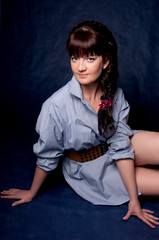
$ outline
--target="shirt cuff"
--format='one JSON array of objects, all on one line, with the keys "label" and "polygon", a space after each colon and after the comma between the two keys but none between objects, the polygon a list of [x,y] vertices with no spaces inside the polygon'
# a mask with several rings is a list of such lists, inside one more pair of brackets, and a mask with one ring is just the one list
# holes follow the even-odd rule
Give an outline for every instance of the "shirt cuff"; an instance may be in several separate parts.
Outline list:
[{"label": "shirt cuff", "polygon": [[49,159],[37,158],[36,164],[37,166],[45,171],[50,171],[54,170],[57,166],[59,162],[59,159]]}]

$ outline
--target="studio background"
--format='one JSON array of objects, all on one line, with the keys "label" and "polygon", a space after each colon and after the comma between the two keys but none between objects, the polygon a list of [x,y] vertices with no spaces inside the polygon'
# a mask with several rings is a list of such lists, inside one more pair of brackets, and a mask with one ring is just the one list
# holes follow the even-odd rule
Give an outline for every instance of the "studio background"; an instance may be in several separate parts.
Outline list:
[{"label": "studio background", "polygon": [[96,20],[106,24],[113,33],[118,43],[119,69],[120,78],[119,76],[118,84],[124,91],[131,107],[130,123],[133,128],[153,130],[159,130],[159,56],[159,5],[157,0],[131,1],[133,0],[82,0],[78,2],[71,0],[47,0],[43,1],[33,0],[28,1],[24,0],[4,0],[1,5],[1,38],[0,91],[1,125],[4,137],[14,134],[19,134],[24,135],[33,134],[36,122],[42,103],[54,92],[69,81],[72,75],[68,58],[65,47],[65,43],[68,33],[75,24],[85,20]]},{"label": "studio background", "polygon": [[[84,20],[95,20],[106,24],[113,34],[118,44],[119,70],[118,84],[124,91],[131,108],[130,119],[130,126],[134,129],[142,129],[159,131],[159,4],[158,0],[58,0],[1,0],[1,32],[0,37],[1,41],[0,52],[0,124],[1,128],[0,139],[0,191],[11,187],[28,188],[32,180],[36,161],[32,153],[32,145],[38,139],[35,130],[36,121],[40,111],[42,103],[53,93],[68,82],[72,76],[69,61],[65,47],[67,35],[73,26]],[[35,199],[32,203],[12,209],[10,201],[1,200],[0,207],[1,214],[0,219],[0,235],[3,240],[57,239],[62,240],[91,240],[96,239],[100,240],[137,239],[155,239],[159,234],[159,229],[153,231],[137,219],[133,218],[127,223],[123,223],[121,219],[127,211],[127,205],[118,208],[106,207],[95,207],[78,197],[64,182],[61,175],[55,171],[52,185],[46,184],[40,196]],[[145,206],[159,213],[158,202],[146,201]]]}]

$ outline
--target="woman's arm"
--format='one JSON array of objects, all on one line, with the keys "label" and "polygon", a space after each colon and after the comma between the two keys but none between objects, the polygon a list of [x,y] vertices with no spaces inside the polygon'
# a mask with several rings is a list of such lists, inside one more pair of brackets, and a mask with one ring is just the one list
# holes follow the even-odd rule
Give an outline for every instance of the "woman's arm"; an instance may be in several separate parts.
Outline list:
[{"label": "woman's arm", "polygon": [[12,206],[15,206],[32,201],[32,200],[36,195],[42,184],[46,178],[48,176],[49,172],[47,172],[41,169],[37,166],[35,170],[35,172],[32,184],[30,189],[29,190],[11,189],[10,189],[6,191],[1,192],[1,198],[6,199],[18,199],[18,201],[13,202]]},{"label": "woman's arm", "polygon": [[135,173],[134,161],[131,159],[124,159],[122,160],[117,160],[116,163],[120,173],[121,177],[126,188],[128,192],[130,197],[129,208],[127,213],[124,217],[123,220],[128,220],[131,215],[135,215],[136,216],[148,225],[153,228],[155,228],[156,227],[152,224],[159,225],[158,218],[152,215],[153,212],[149,210],[143,209],[142,210],[138,199],[137,188]]}]

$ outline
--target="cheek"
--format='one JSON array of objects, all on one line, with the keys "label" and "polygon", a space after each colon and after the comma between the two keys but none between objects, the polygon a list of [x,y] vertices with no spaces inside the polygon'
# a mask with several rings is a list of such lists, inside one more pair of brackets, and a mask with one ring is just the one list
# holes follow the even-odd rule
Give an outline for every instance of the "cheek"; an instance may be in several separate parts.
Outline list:
[{"label": "cheek", "polygon": [[70,66],[73,73],[74,71],[74,65],[71,63]]},{"label": "cheek", "polygon": [[99,66],[95,68],[94,69],[94,74],[101,76],[99,75],[101,74],[103,70],[103,66]]}]

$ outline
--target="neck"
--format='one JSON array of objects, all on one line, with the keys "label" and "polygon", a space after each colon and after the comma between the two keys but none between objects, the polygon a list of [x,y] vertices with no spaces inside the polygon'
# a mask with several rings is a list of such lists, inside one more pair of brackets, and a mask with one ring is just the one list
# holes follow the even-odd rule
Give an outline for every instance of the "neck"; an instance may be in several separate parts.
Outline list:
[{"label": "neck", "polygon": [[98,82],[96,82],[88,85],[81,85],[83,96],[87,101],[95,101],[97,98],[98,102],[102,94],[102,92]]}]

